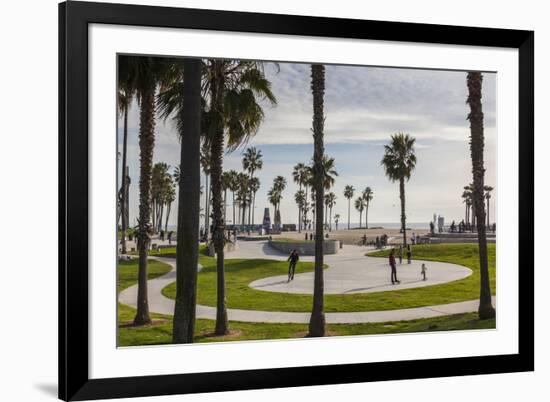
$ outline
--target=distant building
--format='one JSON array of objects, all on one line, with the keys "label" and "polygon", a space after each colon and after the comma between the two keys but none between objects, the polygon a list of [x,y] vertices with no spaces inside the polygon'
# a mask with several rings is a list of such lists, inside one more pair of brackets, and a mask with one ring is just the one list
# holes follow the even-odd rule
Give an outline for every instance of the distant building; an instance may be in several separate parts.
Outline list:
[{"label": "distant building", "polygon": [[443,217],[439,215],[437,223],[438,229],[440,233],[443,232],[444,222],[444,217]]},{"label": "distant building", "polygon": [[281,220],[280,211],[278,210],[276,210],[274,220],[273,230],[280,233],[282,225],[281,224]]},{"label": "distant building", "polygon": [[269,208],[265,208],[264,210],[264,214],[262,226],[265,232],[266,233],[270,233],[271,229],[271,224]]}]

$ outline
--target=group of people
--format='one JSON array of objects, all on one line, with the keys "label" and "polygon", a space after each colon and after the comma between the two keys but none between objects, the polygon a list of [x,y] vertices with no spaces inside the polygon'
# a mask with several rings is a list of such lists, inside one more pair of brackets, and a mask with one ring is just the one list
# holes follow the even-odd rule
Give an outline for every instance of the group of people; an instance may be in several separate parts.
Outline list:
[{"label": "group of people", "polygon": [[167,241],[168,239],[169,245],[171,245],[173,236],[173,231],[168,231],[167,235],[164,230],[161,230],[159,236],[160,240],[163,241],[164,241],[166,237]]},{"label": "group of people", "polygon": [[[391,284],[398,284],[401,282],[397,278],[396,258],[395,254],[395,248],[392,248],[390,252],[389,259],[389,263],[391,270]],[[412,250],[410,245],[407,245],[406,253],[407,255],[407,263],[410,264],[412,263]],[[427,269],[425,262],[421,266],[421,274],[424,282],[427,280],[427,275],[426,277]],[[398,259],[399,257],[399,263],[402,264],[403,256],[403,247],[399,245]]]},{"label": "group of people", "polygon": [[421,236],[419,234],[415,234],[414,231],[411,236],[411,243],[414,244],[420,244],[421,242]]}]

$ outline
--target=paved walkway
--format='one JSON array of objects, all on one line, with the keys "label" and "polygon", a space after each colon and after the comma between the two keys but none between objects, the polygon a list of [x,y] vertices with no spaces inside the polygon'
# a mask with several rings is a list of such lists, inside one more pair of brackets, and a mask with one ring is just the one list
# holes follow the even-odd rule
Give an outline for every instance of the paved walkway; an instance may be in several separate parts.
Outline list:
[{"label": "paved walkway", "polygon": [[[427,267],[427,280],[423,282],[421,274],[421,265],[423,261],[413,261],[408,265],[405,259],[401,265],[397,259],[397,276],[401,283],[392,286],[390,279],[390,269],[387,258],[366,257],[364,253],[371,249],[364,247],[351,245],[347,245],[336,254],[325,256],[325,263],[330,267],[324,271],[324,288],[325,294],[342,294],[365,293],[397,290],[435,285],[462,279],[472,274],[470,269],[459,265],[439,262],[425,262]],[[313,294],[314,272],[300,274],[298,269],[293,280],[288,284],[286,275],[265,278],[251,282],[250,287],[265,291],[301,294]],[[231,258],[265,258],[267,253],[270,259],[286,260],[287,256],[271,248],[267,242],[243,244],[239,242],[239,250],[227,255]],[[300,257],[302,261],[313,261],[313,256]]]},{"label": "paved walkway", "polygon": [[[396,321],[435,317],[447,315],[477,311],[479,300],[473,300],[456,303],[424,307],[382,311],[326,313],[326,322],[331,324],[346,323],[362,323]],[[149,307],[151,312],[172,315],[174,310],[174,300],[164,297],[161,292],[164,287],[175,281],[175,259],[159,257],[149,257],[168,264],[172,267],[172,271],[155,279],[148,281]],[[275,323],[308,323],[311,314],[307,312],[283,312],[228,309],[229,319],[233,321]],[[264,244],[245,242],[239,242],[239,250],[230,253],[230,258],[258,258],[258,250],[263,250],[261,255],[266,258],[281,260],[287,258]],[[136,308],[137,292],[137,284],[126,289],[119,294],[119,302]],[[216,319],[216,307],[197,305],[197,318]],[[333,257],[341,263],[358,257],[353,257],[353,251],[349,251],[350,256],[346,252],[330,257],[326,255],[326,261],[328,265]],[[402,284],[393,286],[389,285],[391,290],[407,287],[415,287],[413,283],[407,283],[404,279],[406,274],[402,274]],[[362,256],[361,270],[368,260],[368,265],[376,258]],[[408,266],[398,270],[398,276],[400,271],[410,268],[416,271],[415,275],[419,276],[419,269]],[[455,272],[466,272],[467,268],[453,265],[461,269]],[[324,272],[338,271],[337,267],[331,267]],[[434,275],[435,267],[427,273]],[[312,260],[312,257],[304,257],[303,260]],[[346,270],[342,270],[346,276],[350,273]],[[355,246],[345,246],[344,250],[351,248]],[[429,268],[434,262],[427,262]],[[379,291],[384,287],[380,287],[373,290]],[[389,270],[386,266],[385,270],[387,276]],[[453,275],[455,271],[451,270],[449,275]],[[357,247],[364,253],[364,248]],[[277,277],[263,279],[272,280]],[[343,281],[344,287],[349,285]],[[298,275],[294,277],[296,282],[298,277]],[[311,274],[299,274],[305,276]],[[293,286],[292,282],[289,286]]]}]

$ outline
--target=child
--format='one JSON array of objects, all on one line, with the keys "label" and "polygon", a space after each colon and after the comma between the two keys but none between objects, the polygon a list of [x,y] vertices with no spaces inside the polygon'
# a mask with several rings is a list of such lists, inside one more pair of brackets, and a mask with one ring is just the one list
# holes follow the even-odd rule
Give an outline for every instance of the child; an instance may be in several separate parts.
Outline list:
[{"label": "child", "polygon": [[423,277],[423,281],[426,281],[427,279],[426,275],[427,269],[426,265],[424,264],[426,263],[422,263],[421,269],[421,273]]}]

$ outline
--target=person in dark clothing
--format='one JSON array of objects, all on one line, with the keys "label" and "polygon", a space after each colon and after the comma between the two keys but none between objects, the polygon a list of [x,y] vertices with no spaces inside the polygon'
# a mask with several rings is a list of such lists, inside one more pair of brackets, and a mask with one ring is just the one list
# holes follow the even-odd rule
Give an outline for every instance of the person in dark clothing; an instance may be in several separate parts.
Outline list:
[{"label": "person in dark clothing", "polygon": [[392,249],[389,256],[389,262],[391,269],[391,280],[392,284],[396,284],[395,283],[399,284],[401,282],[397,279],[396,270],[396,265],[394,249]]},{"label": "person in dark clothing", "polygon": [[167,239],[168,238],[169,245],[171,245],[172,241],[172,237],[173,233],[174,232],[170,231],[168,233]]},{"label": "person in dark clothing", "polygon": [[289,282],[294,279],[294,276],[296,265],[299,260],[299,256],[296,250],[293,250],[287,260],[289,263],[288,274],[288,278],[287,282]]}]

